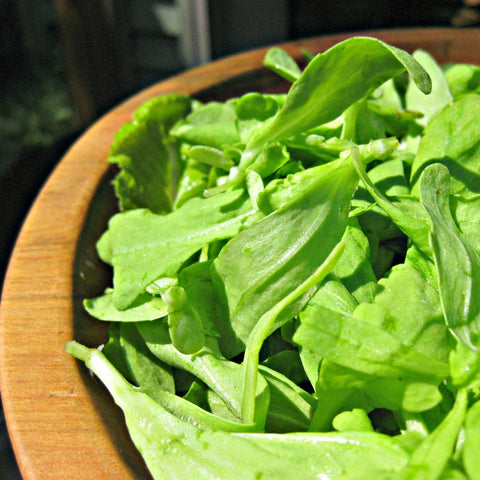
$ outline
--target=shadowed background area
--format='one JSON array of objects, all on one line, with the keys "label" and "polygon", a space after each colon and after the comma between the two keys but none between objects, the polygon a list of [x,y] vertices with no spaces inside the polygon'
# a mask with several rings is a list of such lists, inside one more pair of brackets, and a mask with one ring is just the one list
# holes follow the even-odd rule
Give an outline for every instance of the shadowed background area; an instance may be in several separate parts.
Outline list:
[{"label": "shadowed background area", "polygon": [[[467,27],[480,25],[480,0],[387,0],[376,2],[365,0],[331,2],[278,0],[105,0],[0,0],[0,243],[0,288],[14,241],[29,208],[40,188],[67,148],[96,119],[118,102],[139,90],[188,68],[235,53],[270,44],[329,33],[405,27],[440,26]],[[10,446],[4,420],[0,411],[0,478],[16,480],[20,478]]]}]

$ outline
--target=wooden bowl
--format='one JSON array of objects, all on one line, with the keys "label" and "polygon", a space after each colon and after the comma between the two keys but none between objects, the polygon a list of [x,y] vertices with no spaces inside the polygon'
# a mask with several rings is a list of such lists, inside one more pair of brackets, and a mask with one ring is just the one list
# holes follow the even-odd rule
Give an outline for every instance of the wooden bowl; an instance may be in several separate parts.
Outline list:
[{"label": "wooden bowl", "polygon": [[[64,352],[64,343],[73,338],[95,347],[106,339],[105,325],[91,319],[82,310],[81,302],[83,298],[99,294],[109,282],[110,273],[96,258],[94,244],[116,207],[109,181],[112,175],[106,160],[113,135],[120,126],[131,119],[132,113],[143,101],[154,96],[171,92],[188,93],[201,100],[224,99],[250,91],[278,91],[287,89],[286,84],[261,66],[266,49],[261,49],[220,60],[187,72],[148,88],[126,101],[99,120],[74,144],[56,168],[35,202],[21,231],[6,275],[1,305],[0,330],[0,386],[9,433],[21,472],[25,480],[69,479],[150,479],[142,460],[128,437],[122,415],[98,381],[87,373],[85,369]],[[480,29],[460,29],[438,28],[361,32],[355,34],[373,36],[409,51],[419,48],[427,50],[440,62],[467,62],[480,64]],[[354,34],[341,34],[315,38],[281,45],[298,60],[305,49],[315,54]]]}]

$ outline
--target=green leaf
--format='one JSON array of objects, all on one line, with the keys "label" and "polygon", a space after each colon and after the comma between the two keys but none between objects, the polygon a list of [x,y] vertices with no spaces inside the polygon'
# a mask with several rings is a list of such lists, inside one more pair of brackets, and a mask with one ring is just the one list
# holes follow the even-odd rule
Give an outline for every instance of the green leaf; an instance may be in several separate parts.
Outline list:
[{"label": "green leaf", "polygon": [[[323,358],[320,373],[320,384],[316,386],[320,406],[329,398],[334,399],[333,391],[342,391],[346,398],[350,397],[355,389],[361,392],[369,405],[385,408],[405,408],[411,411],[421,411],[432,407],[440,400],[437,388],[440,381],[449,375],[448,362],[449,344],[437,293],[429,281],[420,270],[409,263],[395,267],[389,278],[380,281],[374,303],[361,303],[354,311],[352,306],[338,308],[336,304],[320,303],[322,288],[300,314],[300,324],[294,336],[294,341]],[[323,429],[330,419],[327,407],[321,407],[327,417],[317,418],[318,426]],[[333,416],[337,413],[334,408],[341,408],[345,399],[333,404]],[[364,407],[355,403],[353,407]]]},{"label": "green leaf", "polygon": [[411,175],[412,192],[418,195],[419,185],[419,179],[422,171],[429,165],[433,163],[441,163],[448,168],[452,177],[450,194],[459,194],[465,198],[476,196],[480,193],[480,132],[478,128],[478,119],[480,115],[480,95],[469,94],[447,107],[429,123],[419,145],[418,152],[412,166]]},{"label": "green leaf", "polygon": [[276,114],[279,108],[283,105],[285,98],[285,94],[278,94],[274,95],[270,94],[263,94],[256,92],[249,92],[236,100],[235,105],[235,113],[240,126],[243,121],[256,120],[255,125],[271,117]]},{"label": "green leaf", "polygon": [[266,381],[269,387],[270,393],[270,403],[266,420],[265,429],[272,433],[282,433],[307,431],[310,423],[313,412],[317,402],[315,398],[283,375],[263,365],[259,367],[259,371]]},{"label": "green leaf", "polygon": [[146,394],[154,400],[173,415],[203,430],[219,430],[225,432],[260,432],[258,425],[247,425],[234,420],[228,420],[201,408],[191,401],[161,389],[146,388],[142,388],[138,390]]},{"label": "green leaf", "polygon": [[416,198],[412,197],[400,197],[400,201],[394,202],[383,195],[370,179],[362,163],[359,158],[353,156],[356,170],[364,185],[370,194],[398,228],[403,231],[416,246],[423,252],[428,255],[430,254],[430,246],[428,240],[428,234],[429,228],[427,215]]},{"label": "green leaf", "polygon": [[[213,263],[213,278],[219,292],[223,293],[228,308],[231,325],[239,340],[239,352],[247,341],[258,319],[282,300],[318,268],[341,238],[345,230],[350,200],[358,180],[349,159],[326,175],[320,174],[297,197],[280,209],[261,219],[242,231],[227,243]],[[291,318],[302,306],[301,298],[279,315],[278,326],[285,319]]]},{"label": "green leaf", "polygon": [[134,123],[148,122],[151,127],[162,126],[167,133],[175,123],[186,116],[192,107],[192,99],[187,95],[174,93],[159,96],[145,101],[136,109],[133,115],[134,119]]},{"label": "green leaf", "polygon": [[[175,416],[145,393],[132,387],[113,367],[98,349],[89,349],[75,342],[69,342],[66,347],[68,353],[83,361],[100,379],[109,390],[117,404],[122,408],[133,442],[142,454],[153,478],[160,480],[166,478],[208,480],[212,478],[248,480],[255,478],[266,480],[281,480],[295,478],[313,480],[322,477],[333,479],[360,479],[366,476],[386,480],[400,470],[408,461],[408,454],[388,437],[371,432],[289,435],[234,433],[219,431],[204,430]],[[245,460],[255,458],[252,462]]]},{"label": "green leaf", "polygon": [[480,401],[477,401],[474,405],[470,407],[466,415],[465,422],[465,437],[463,445],[463,450],[462,457],[466,472],[471,480],[476,480],[480,479],[480,458],[478,454],[480,450]]},{"label": "green leaf", "polygon": [[465,391],[461,390],[457,394],[455,405],[435,431],[424,440],[413,454],[408,464],[404,469],[400,478],[407,480],[435,480],[439,478],[453,452],[459,432],[465,417],[467,402],[467,396]]},{"label": "green leaf", "polygon": [[195,309],[198,313],[202,321],[205,332],[208,335],[220,338],[219,342],[223,344],[227,340],[225,332],[225,326],[220,323],[223,319],[221,306],[217,298],[212,282],[210,272],[210,267],[211,261],[198,262],[183,268],[179,275],[178,283],[186,292],[189,302]]},{"label": "green leaf", "polygon": [[171,167],[176,155],[173,149],[169,147],[167,138],[160,131],[153,133],[146,124],[131,124],[126,124],[117,133],[109,155],[108,162],[117,164],[121,169],[114,180],[113,184],[122,210],[130,210],[138,208],[147,208],[156,213],[164,213],[170,211],[172,207],[172,200],[170,195],[171,183]]},{"label": "green leaf", "polygon": [[450,205],[453,217],[459,229],[472,247],[480,254],[480,216],[476,213],[480,211],[480,194],[467,198],[465,198],[460,195],[452,195],[450,198]]},{"label": "green leaf", "polygon": [[332,273],[337,276],[352,296],[358,302],[369,302],[373,300],[376,287],[376,278],[370,262],[370,246],[367,238],[359,226],[357,219],[353,218],[349,218],[343,238],[345,245],[345,249],[341,257],[333,269]]},{"label": "green leaf", "polygon": [[453,385],[459,388],[464,388],[475,391],[480,387],[480,355],[478,350],[474,350],[462,342],[458,342],[455,348],[451,350],[449,359],[450,365],[451,378]]},{"label": "green leaf", "polygon": [[212,168],[208,165],[191,159],[186,159],[185,165],[178,183],[174,204],[174,209],[178,209],[185,203],[192,198],[197,197],[202,197],[204,192],[209,186],[209,174]]},{"label": "green leaf", "polygon": [[[298,385],[302,384],[307,379],[301,361],[300,356],[297,350],[291,349],[285,346],[286,344],[280,344],[276,353],[271,353],[266,359],[262,361],[261,365],[269,368],[281,374]],[[262,348],[261,355],[263,358],[264,353]]]},{"label": "green leaf", "polygon": [[246,218],[253,213],[249,200],[242,190],[226,192],[206,199],[194,198],[175,211],[167,215],[156,215],[149,211],[143,209],[120,213],[111,218],[109,225],[110,247],[112,254],[112,262],[114,269],[114,283],[113,302],[115,307],[121,310],[130,306],[149,284],[162,277],[174,277],[183,263],[192,255],[212,241],[233,236],[238,232]]},{"label": "green leaf", "polygon": [[188,354],[193,354],[199,351],[205,346],[206,336],[202,321],[198,313],[189,301],[184,289],[179,286],[172,286],[162,293],[162,298],[167,306],[168,312],[168,324],[169,332],[172,343],[181,353]]},{"label": "green leaf", "polygon": [[356,408],[351,411],[346,411],[341,413],[334,418],[333,423],[333,427],[338,431],[374,431],[370,420],[365,410]]},{"label": "green leaf", "polygon": [[[321,284],[316,292],[308,302],[303,310],[315,309],[317,304],[338,312],[351,314],[355,309],[358,303],[341,281],[336,278],[334,274],[329,274]],[[307,376],[313,388],[316,388],[321,363],[323,359],[321,355],[312,351],[302,345],[298,346],[301,360]],[[341,262],[342,256],[337,263]]]},{"label": "green leaf", "polygon": [[[358,306],[353,316],[380,327],[390,334],[394,335],[406,345],[413,347],[424,355],[429,357],[434,361],[438,361],[446,365],[450,348],[449,336],[447,331],[439,302],[438,290],[418,267],[407,261],[405,263],[396,265],[387,277],[379,280],[376,295],[373,303],[364,303]],[[431,263],[429,267],[433,270]]]},{"label": "green leaf", "polygon": [[247,171],[252,171],[258,173],[263,178],[267,177],[286,164],[290,159],[290,157],[287,148],[283,145],[275,143],[267,145],[257,157],[253,163],[249,167]]},{"label": "green leaf", "polygon": [[421,125],[426,126],[434,116],[440,112],[443,108],[453,102],[448,83],[441,68],[430,54],[422,50],[416,50],[412,56],[428,73],[432,81],[432,89],[430,95],[424,95],[412,81],[409,82],[405,96],[406,108],[408,110],[421,112],[423,116],[417,120]]},{"label": "green leaf", "polygon": [[165,390],[173,394],[175,393],[175,386],[171,368],[152,354],[147,347],[134,324],[128,323],[119,324],[118,341],[127,370],[129,380],[139,387]]},{"label": "green leaf", "polygon": [[274,47],[269,49],[263,60],[263,65],[270,69],[287,80],[293,82],[297,80],[301,74],[301,70],[295,60],[284,50],[278,47]]},{"label": "green leaf", "polygon": [[95,298],[84,300],[83,305],[87,312],[94,317],[100,320],[118,322],[133,322],[158,319],[167,315],[167,307],[161,298],[145,293],[138,296],[128,309],[124,310],[118,310],[113,303],[113,289],[108,289],[103,295]]},{"label": "green leaf", "polygon": [[342,138],[359,144],[366,143],[371,140],[383,138],[387,137],[383,123],[368,107],[367,99],[363,99],[358,101],[346,109],[343,115],[344,123],[342,133]]},{"label": "green leaf", "polygon": [[[325,287],[321,287],[300,315],[300,320],[310,319],[319,329],[323,323],[328,324],[331,310],[353,318],[351,326],[355,329],[356,319],[366,322],[368,330],[373,327],[382,329],[382,333],[370,332],[372,344],[378,342],[377,350],[381,351],[386,343],[380,339],[386,332],[408,348],[414,349],[424,357],[430,358],[440,366],[444,376],[448,375],[448,359],[450,344],[441,309],[437,291],[429,278],[425,276],[422,270],[409,262],[393,268],[388,278],[379,281],[374,301],[357,305],[344,300],[338,301],[346,296],[337,289],[332,302],[324,293]],[[435,405],[439,398],[436,388],[443,375],[438,372],[430,379],[422,375],[412,374],[405,371],[399,377],[398,382],[392,372],[380,374],[380,369],[375,370],[374,377],[367,377],[373,373],[361,368],[361,358],[353,351],[338,349],[338,355],[344,354],[341,360],[326,355],[325,351],[313,336],[309,341],[309,348],[315,346],[317,353],[317,369],[320,358],[325,357],[330,360],[343,365],[343,369],[328,362],[323,361],[321,365],[322,389],[348,389],[355,385],[369,399],[369,403],[377,407],[398,409],[405,408],[411,411],[422,411]],[[360,346],[363,339],[360,325],[356,334]],[[390,365],[389,360],[385,360],[386,364]],[[390,379],[381,376],[386,374]]]},{"label": "green leaf", "polygon": [[472,93],[480,93],[480,66],[462,63],[457,64],[450,64],[445,67],[445,76],[455,100],[456,99],[465,94]]},{"label": "green leaf", "polygon": [[248,168],[266,143],[282,140],[333,120],[342,114],[348,107],[369,94],[389,79],[407,70],[423,92],[430,93],[431,82],[425,70],[406,52],[386,44],[376,39],[356,37],[347,40],[336,45],[325,52],[316,56],[308,65],[299,78],[291,87],[284,106],[272,120],[266,122],[258,129],[254,131],[247,145],[240,164],[241,168]]},{"label": "green leaf", "polygon": [[474,250],[458,229],[451,215],[449,200],[451,189],[450,176],[447,167],[441,164],[434,164],[429,166],[423,171],[420,181],[420,190],[421,202],[428,213],[432,224],[431,240],[440,293],[441,303],[447,325],[458,339],[474,350],[478,350],[480,342],[480,257]]},{"label": "green leaf", "polygon": [[234,165],[233,161],[225,156],[222,150],[214,148],[200,145],[189,147],[187,154],[189,158],[195,161],[219,168],[224,170],[229,171]]},{"label": "green leaf", "polygon": [[[180,353],[171,343],[167,328],[164,324],[157,322],[145,322],[137,324],[139,331],[151,352],[158,358],[168,364],[192,374],[203,382],[221,398],[229,410],[237,419],[241,419],[241,409],[243,382],[243,367],[239,364],[225,359],[219,351],[217,341],[210,336],[207,340],[207,345],[199,352],[193,355]],[[250,423],[263,427],[266,418],[269,401],[269,391],[265,380],[260,375],[255,392],[255,417]]]},{"label": "green leaf", "polygon": [[420,379],[445,378],[448,374],[448,366],[444,363],[433,359],[405,345],[394,336],[384,330],[357,318],[317,306],[315,314],[302,312],[301,323],[294,336],[295,341],[326,358],[336,363],[370,375],[387,376],[418,375]]},{"label": "green leaf", "polygon": [[340,241],[332,250],[322,264],[315,270],[311,276],[306,279],[289,293],[269,310],[263,314],[253,327],[248,339],[244,355],[244,383],[242,407],[242,418],[244,422],[250,423],[254,417],[255,407],[254,397],[257,383],[259,358],[261,348],[268,335],[279,326],[279,316],[295,302],[299,299],[305,300],[305,296],[309,296],[314,289],[331,271],[343,251],[343,245]]},{"label": "green leaf", "polygon": [[234,102],[228,102],[222,103],[218,102],[211,102],[196,107],[190,115],[182,122],[177,123],[169,133],[174,137],[188,143],[195,145],[207,146],[220,149],[225,146],[238,143],[240,139],[236,126],[235,119],[236,121]]},{"label": "green leaf", "polygon": [[116,133],[115,138],[110,150],[108,161],[117,164],[121,169],[113,182],[122,210],[128,210],[138,208],[148,208],[156,213],[164,213],[171,210],[175,186],[178,180],[178,153],[175,146],[167,136],[170,128],[174,123],[185,116],[190,109],[191,100],[187,95],[171,94],[158,97],[144,103],[134,113],[134,121],[126,124]]}]

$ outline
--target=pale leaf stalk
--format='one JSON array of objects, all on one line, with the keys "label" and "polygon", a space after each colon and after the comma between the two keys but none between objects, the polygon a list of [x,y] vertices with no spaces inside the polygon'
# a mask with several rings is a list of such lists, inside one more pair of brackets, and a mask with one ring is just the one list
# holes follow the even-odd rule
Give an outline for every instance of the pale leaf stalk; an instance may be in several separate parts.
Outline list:
[{"label": "pale leaf stalk", "polygon": [[264,341],[270,333],[272,327],[277,317],[285,308],[318,284],[331,272],[344,250],[345,245],[342,240],[333,249],[322,264],[316,269],[314,273],[271,309],[262,316],[253,329],[250,335],[246,346],[244,358],[244,383],[241,414],[243,423],[252,423],[255,415],[255,399],[259,361],[259,353]]}]

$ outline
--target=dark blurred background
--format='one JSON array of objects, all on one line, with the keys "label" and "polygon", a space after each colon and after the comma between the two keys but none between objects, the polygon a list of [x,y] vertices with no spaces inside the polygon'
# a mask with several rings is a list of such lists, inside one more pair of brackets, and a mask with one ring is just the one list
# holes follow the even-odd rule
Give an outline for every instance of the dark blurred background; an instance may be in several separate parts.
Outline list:
[{"label": "dark blurred background", "polygon": [[[42,185],[65,151],[87,126],[118,102],[142,88],[189,68],[224,56],[274,43],[337,32],[406,27],[437,26],[469,27],[480,25],[480,0],[339,0],[335,1],[249,0],[0,0],[0,288],[13,244],[28,209]],[[11,480],[20,478],[10,447],[3,417],[0,411],[0,478]]]}]

